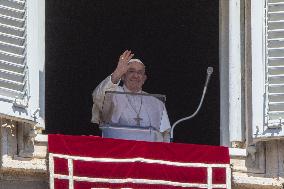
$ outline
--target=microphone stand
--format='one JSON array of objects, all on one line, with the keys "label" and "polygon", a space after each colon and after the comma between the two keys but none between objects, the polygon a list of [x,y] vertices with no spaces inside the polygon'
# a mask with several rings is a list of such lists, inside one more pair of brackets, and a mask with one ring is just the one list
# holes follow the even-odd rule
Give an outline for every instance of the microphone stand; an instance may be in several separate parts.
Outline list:
[{"label": "microphone stand", "polygon": [[173,142],[173,131],[177,124],[181,123],[182,122],[190,119],[197,115],[197,114],[199,111],[202,105],[207,89],[208,84],[211,76],[213,72],[213,67],[208,67],[207,70],[207,74],[206,81],[204,87],[202,96],[198,107],[194,113],[187,117],[180,119],[175,122],[171,128],[170,137],[170,142]]}]

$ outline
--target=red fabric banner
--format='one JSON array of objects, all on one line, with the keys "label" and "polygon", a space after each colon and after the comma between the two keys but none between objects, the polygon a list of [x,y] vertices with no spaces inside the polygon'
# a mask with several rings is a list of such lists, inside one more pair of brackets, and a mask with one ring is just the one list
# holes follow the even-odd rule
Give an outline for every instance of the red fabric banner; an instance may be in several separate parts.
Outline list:
[{"label": "red fabric banner", "polygon": [[[188,187],[187,183],[194,183],[207,184],[207,167],[189,167],[188,163],[215,164],[229,164],[229,157],[228,148],[220,146],[197,145],[191,144],[167,143],[124,140],[103,138],[95,136],[78,136],[56,135],[49,135],[48,142],[48,152],[59,156],[54,157],[54,174],[61,175],[70,176],[68,169],[68,159],[59,155],[66,155],[73,158],[72,165],[72,176],[75,178],[73,184],[75,189],[104,188],[196,188],[194,187]],[[212,167],[212,184],[226,184],[226,169],[222,168]],[[64,179],[54,178],[54,189],[68,189],[70,184],[68,179]],[[79,157],[94,158],[88,160]]]}]

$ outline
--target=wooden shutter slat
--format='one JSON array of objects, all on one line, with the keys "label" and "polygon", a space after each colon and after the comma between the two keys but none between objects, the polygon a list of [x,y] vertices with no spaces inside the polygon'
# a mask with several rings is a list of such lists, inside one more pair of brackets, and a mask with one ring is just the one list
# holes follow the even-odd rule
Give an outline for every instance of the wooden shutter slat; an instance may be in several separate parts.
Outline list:
[{"label": "wooden shutter slat", "polygon": [[26,9],[25,5],[25,1],[15,0],[12,1],[8,0],[0,0],[0,95],[9,98],[24,98],[23,94],[27,94],[27,90],[26,61],[26,36],[25,32],[26,28],[26,15],[25,13]]}]

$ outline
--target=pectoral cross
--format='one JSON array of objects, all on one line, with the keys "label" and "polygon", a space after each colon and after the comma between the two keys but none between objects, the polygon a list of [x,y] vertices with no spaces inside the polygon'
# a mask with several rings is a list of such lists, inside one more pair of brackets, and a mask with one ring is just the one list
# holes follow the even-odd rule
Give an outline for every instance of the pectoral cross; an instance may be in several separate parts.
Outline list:
[{"label": "pectoral cross", "polygon": [[133,119],[135,120],[137,125],[140,126],[140,121],[144,120],[138,116],[140,115],[138,113],[136,118]]}]

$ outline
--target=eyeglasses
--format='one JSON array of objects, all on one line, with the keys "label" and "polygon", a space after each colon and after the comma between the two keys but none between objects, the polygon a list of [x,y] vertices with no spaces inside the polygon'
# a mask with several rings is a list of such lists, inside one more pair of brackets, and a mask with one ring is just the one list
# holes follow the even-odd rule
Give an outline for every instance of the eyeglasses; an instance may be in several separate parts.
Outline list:
[{"label": "eyeglasses", "polygon": [[145,72],[144,70],[137,70],[139,71],[133,70],[128,70],[127,73],[130,74],[135,74],[135,73],[140,76],[142,76],[146,73]]}]

